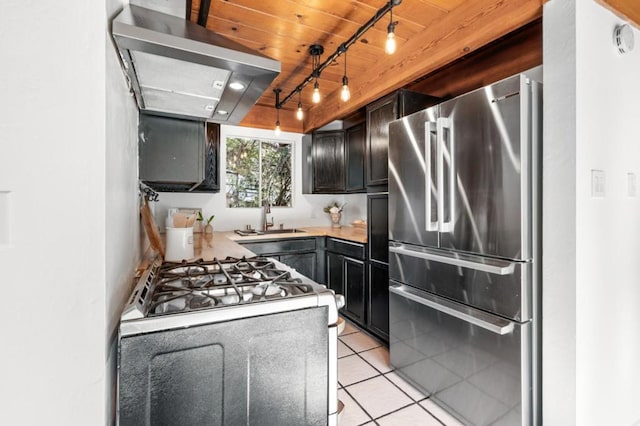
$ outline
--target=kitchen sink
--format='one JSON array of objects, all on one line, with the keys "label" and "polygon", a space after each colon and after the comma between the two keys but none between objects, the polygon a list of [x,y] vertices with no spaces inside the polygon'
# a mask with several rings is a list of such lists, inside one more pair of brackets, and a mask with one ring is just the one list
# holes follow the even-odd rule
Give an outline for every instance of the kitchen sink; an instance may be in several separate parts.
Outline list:
[{"label": "kitchen sink", "polygon": [[293,228],[289,228],[287,229],[277,229],[265,230],[267,231],[253,229],[251,230],[235,230],[234,232],[239,235],[242,236],[269,235],[272,234],[284,234],[299,233],[303,233],[307,231]]}]

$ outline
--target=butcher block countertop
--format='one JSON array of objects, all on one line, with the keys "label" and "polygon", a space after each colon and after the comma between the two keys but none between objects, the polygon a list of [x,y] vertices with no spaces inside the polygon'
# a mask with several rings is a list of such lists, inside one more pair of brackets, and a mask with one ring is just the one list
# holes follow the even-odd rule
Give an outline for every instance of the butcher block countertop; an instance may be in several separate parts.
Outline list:
[{"label": "butcher block countertop", "polygon": [[[244,256],[250,257],[256,255],[238,243],[244,242],[290,238],[320,237],[327,236],[360,243],[367,244],[367,236],[366,229],[351,227],[334,228],[330,227],[305,227],[303,228],[297,228],[306,232],[261,235],[241,236],[232,231],[218,232],[212,234],[194,233],[194,258],[189,260],[201,258],[205,260],[211,260],[215,258],[225,259],[228,256],[240,258]],[[139,266],[139,270],[144,270],[148,265],[158,254],[149,248],[145,254],[144,258]],[[164,243],[165,234],[161,235]]]},{"label": "butcher block countertop", "polygon": [[240,242],[256,241],[276,239],[293,238],[318,237],[327,236],[365,244],[367,243],[367,234],[366,229],[346,226],[340,228],[324,227],[309,227],[295,228],[306,232],[286,233],[279,234],[273,233],[265,235],[257,235],[241,236],[232,231],[223,232],[222,235],[233,241]]}]

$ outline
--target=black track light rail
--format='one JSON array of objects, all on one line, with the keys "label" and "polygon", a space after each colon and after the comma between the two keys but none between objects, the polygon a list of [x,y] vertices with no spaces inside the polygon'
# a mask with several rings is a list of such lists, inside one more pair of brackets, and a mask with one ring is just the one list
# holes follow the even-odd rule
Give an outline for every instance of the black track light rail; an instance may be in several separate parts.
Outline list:
[{"label": "black track light rail", "polygon": [[310,82],[319,76],[324,69],[342,54],[346,52],[348,48],[360,38],[364,33],[378,22],[388,12],[394,7],[400,4],[403,0],[389,0],[384,6],[377,11],[371,19],[364,24],[345,42],[341,44],[332,55],[331,55],[315,69],[293,90],[292,90],[280,103],[276,97],[276,108],[279,109],[291,99],[296,93],[301,92],[304,87]]}]

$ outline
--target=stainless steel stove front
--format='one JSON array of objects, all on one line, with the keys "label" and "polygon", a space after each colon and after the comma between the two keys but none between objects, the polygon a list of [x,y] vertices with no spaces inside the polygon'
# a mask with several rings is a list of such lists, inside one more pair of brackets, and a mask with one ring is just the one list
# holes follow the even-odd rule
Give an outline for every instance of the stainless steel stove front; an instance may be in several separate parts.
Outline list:
[{"label": "stainless steel stove front", "polygon": [[[118,378],[118,425],[149,424],[336,424],[337,413],[337,302],[333,292],[275,261],[274,275],[288,274],[276,281],[286,290],[269,289],[273,282],[245,270],[240,275],[227,271],[232,281],[218,277],[219,271],[212,264],[204,265],[210,269],[199,274],[191,266],[156,263],[142,276],[121,319],[119,341]],[[187,294],[188,303],[173,305],[162,299],[180,300]],[[247,289],[251,289],[251,300],[244,299]],[[228,304],[222,302],[234,297]]]}]

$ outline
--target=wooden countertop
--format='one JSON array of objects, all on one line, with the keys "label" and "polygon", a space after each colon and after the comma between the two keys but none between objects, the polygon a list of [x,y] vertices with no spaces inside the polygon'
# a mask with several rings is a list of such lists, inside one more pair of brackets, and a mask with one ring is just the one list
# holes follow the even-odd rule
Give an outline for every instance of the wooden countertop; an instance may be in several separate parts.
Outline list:
[{"label": "wooden countertop", "polygon": [[[367,243],[367,234],[365,229],[346,226],[341,228],[323,227],[313,227],[297,228],[306,231],[298,233],[289,233],[262,235],[241,236],[232,231],[220,232],[215,232],[211,234],[198,233],[194,234],[194,258],[189,260],[201,259],[210,260],[217,258],[223,259],[229,256],[240,258],[244,256],[250,257],[256,254],[237,243],[243,242],[287,238],[294,238],[317,237],[327,236],[365,244]],[[151,248],[148,248],[139,267],[140,271],[144,270],[148,265],[157,255]],[[162,238],[164,243],[165,236],[163,233]]]},{"label": "wooden countertop", "polygon": [[327,236],[365,244],[367,243],[367,234],[366,229],[346,226],[340,228],[324,227],[308,227],[296,228],[306,232],[288,233],[281,233],[283,234],[274,233],[266,235],[257,235],[241,236],[232,231],[224,232],[220,233],[230,240],[238,242],[268,240],[272,239],[291,238],[320,237]]}]

